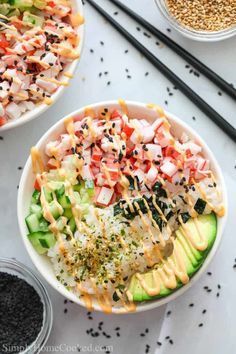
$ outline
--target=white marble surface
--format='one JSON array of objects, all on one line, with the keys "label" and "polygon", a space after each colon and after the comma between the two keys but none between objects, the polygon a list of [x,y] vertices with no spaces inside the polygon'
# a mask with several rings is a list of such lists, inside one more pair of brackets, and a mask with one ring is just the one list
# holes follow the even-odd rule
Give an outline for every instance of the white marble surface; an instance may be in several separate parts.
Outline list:
[{"label": "white marble surface", "polygon": [[[47,345],[64,345],[53,349],[63,353],[75,350],[75,345],[84,346],[80,352],[105,352],[99,347],[91,347],[98,345],[113,346],[113,353],[117,354],[126,353],[133,354],[146,352],[146,344],[150,345],[149,353],[178,354],[195,354],[199,353],[220,354],[234,354],[236,350],[235,339],[236,317],[236,272],[233,268],[236,256],[236,240],[235,236],[236,222],[236,145],[223,133],[185,97],[178,91],[172,89],[173,85],[158,72],[87,4],[85,6],[86,26],[86,38],[81,60],[76,75],[62,98],[41,117],[15,130],[0,134],[3,138],[0,142],[0,223],[1,227],[0,238],[0,256],[14,257],[33,268],[20,237],[16,215],[17,186],[22,172],[17,168],[24,165],[30,148],[51,125],[66,114],[84,105],[101,100],[120,98],[159,103],[179,116],[200,133],[215,153],[224,172],[229,194],[229,218],[221,246],[209,269],[213,276],[204,275],[190,291],[166,307],[140,314],[115,317],[96,313],[92,314],[93,320],[89,320],[84,308],[71,304],[64,304],[64,299],[46,284],[52,299],[54,311],[54,326]],[[236,84],[236,38],[218,43],[204,44],[191,41],[174,32],[167,32],[168,25],[158,13],[153,0],[123,0],[135,10],[182,45],[230,82]],[[235,102],[224,95],[218,96],[219,90],[206,79],[189,74],[189,69],[185,68],[186,63],[162,45],[158,46],[154,38],[149,39],[136,30],[137,25],[120,12],[115,17],[131,31],[161,59],[233,124],[235,125]],[[103,335],[94,338],[87,334],[86,330],[93,327],[95,331],[100,321],[104,322],[104,330],[112,336],[108,339]],[[115,8],[106,0],[97,1],[114,14]],[[209,294],[202,288],[207,284],[213,291]],[[120,327],[120,338],[116,334],[115,327]],[[143,336],[139,336],[147,327],[150,331]],[[168,97],[167,87],[175,94]],[[166,336],[173,340],[173,346],[169,341]],[[97,77],[100,72],[104,73],[101,78]],[[221,289],[217,290],[217,284],[221,284]],[[202,315],[202,309],[207,309],[206,313]],[[157,341],[162,342],[161,346],[157,346]],[[194,303],[194,307],[189,307],[189,303]],[[170,315],[166,316],[166,311],[171,311]],[[215,296],[219,290],[220,298]],[[203,323],[203,327],[198,327],[199,323]],[[129,73],[124,72],[127,67]],[[133,77],[128,80],[127,75]]]}]

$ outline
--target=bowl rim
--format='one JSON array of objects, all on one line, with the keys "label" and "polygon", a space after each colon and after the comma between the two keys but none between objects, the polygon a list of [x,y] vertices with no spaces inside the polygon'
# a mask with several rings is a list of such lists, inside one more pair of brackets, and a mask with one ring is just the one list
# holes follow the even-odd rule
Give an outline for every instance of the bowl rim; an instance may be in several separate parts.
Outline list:
[{"label": "bowl rim", "polygon": [[[62,95],[67,87],[65,86],[60,86],[55,93],[53,93],[51,97],[53,101],[50,105],[44,104],[46,103],[41,103],[37,106],[31,111],[28,111],[20,116],[18,119],[8,121],[7,123],[0,127],[0,133],[20,126],[38,117],[42,114],[48,109],[53,106]],[[82,52],[84,43],[85,29],[85,24],[83,23],[82,25],[78,26],[77,31],[80,37],[80,41],[77,48],[79,53],[79,58],[74,60],[67,66],[65,71],[72,75],[73,75],[75,71],[81,57]],[[74,10],[79,12],[84,17],[84,12],[82,0],[73,0],[73,4]],[[70,78],[64,77],[64,81],[70,82]]]},{"label": "bowl rim", "polygon": [[[174,121],[183,131],[187,131],[189,133],[197,140],[207,153],[213,166],[217,173],[222,189],[222,198],[224,201],[226,211],[224,216],[220,219],[221,229],[217,228],[217,235],[214,244],[201,267],[187,284],[176,290],[171,294],[162,298],[137,304],[137,307],[135,313],[152,309],[166,304],[175,299],[189,289],[200,277],[204,272],[212,260],[220,244],[228,215],[228,200],[226,186],[220,166],[211,150],[205,142],[194,129],[175,115],[165,110],[166,117]],[[32,251],[33,247],[27,239],[25,232],[25,216],[22,212],[22,206],[24,203],[24,192],[25,188],[30,188],[26,185],[25,181],[31,168],[31,158],[29,156],[23,170],[19,186],[17,204],[17,210],[18,222],[21,234],[24,244],[31,259],[37,269],[48,283],[56,290],[70,300],[85,307],[83,302],[71,292],[64,288],[62,284],[55,279],[58,285],[52,284],[50,280],[51,276],[43,272],[40,265],[40,261],[34,259]],[[85,106],[69,114],[58,121],[42,136],[35,146],[39,148],[44,144],[54,131],[61,126],[66,118],[72,117],[84,113],[85,109],[88,107],[95,110],[105,107],[110,107],[119,105],[119,100],[109,100],[107,101],[99,102]],[[148,109],[153,110],[147,104],[138,102],[126,100],[125,102],[128,108],[131,107]],[[103,311],[95,303],[94,310]],[[112,313],[117,314],[121,312],[113,308]]]},{"label": "bowl rim", "polygon": [[176,20],[172,15],[168,13],[167,7],[159,0],[155,0],[156,5],[160,11],[160,12],[173,28],[174,28],[180,33],[184,36],[193,40],[199,41],[202,42],[213,42],[220,41],[231,38],[232,37],[236,35],[236,25],[222,30],[209,32],[211,31],[199,31],[192,29],[192,31],[189,27],[181,25],[181,23]]},{"label": "bowl rim", "polygon": [[[40,331],[34,341],[25,348],[26,349],[18,354],[38,353],[42,350],[48,339],[51,332],[53,321],[53,310],[51,300],[47,290],[39,276],[36,272],[21,262],[13,258],[0,257],[0,272],[2,267],[11,270],[11,269],[15,272],[19,274],[19,277],[23,276],[25,281],[29,284],[28,277],[32,282],[32,283],[37,285],[37,290],[34,285],[32,285],[40,297],[44,307],[44,316],[42,326]],[[4,272],[8,272],[8,270],[3,270]]]}]

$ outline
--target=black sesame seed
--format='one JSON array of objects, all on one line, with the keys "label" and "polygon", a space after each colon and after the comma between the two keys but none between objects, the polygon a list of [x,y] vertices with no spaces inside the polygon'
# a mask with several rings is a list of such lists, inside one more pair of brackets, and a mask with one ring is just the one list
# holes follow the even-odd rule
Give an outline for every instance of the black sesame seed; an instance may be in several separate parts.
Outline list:
[{"label": "black sesame seed", "polygon": [[104,61],[103,57],[101,57],[100,60],[102,63]]},{"label": "black sesame seed", "polygon": [[145,76],[148,76],[149,74],[149,72],[147,72],[146,71]]},{"label": "black sesame seed", "polygon": [[211,276],[212,274],[212,272],[207,272],[207,275]]},{"label": "black sesame seed", "polygon": [[221,96],[222,96],[222,94],[219,90],[218,95]]},{"label": "black sesame seed", "polygon": [[165,338],[167,341],[170,337],[171,336],[166,336]]},{"label": "black sesame seed", "polygon": [[131,79],[132,78],[131,75],[127,75],[127,79]]},{"label": "black sesame seed", "polygon": [[127,49],[123,52],[126,54],[130,51]]},{"label": "black sesame seed", "polygon": [[172,339],[170,339],[169,342],[172,346],[174,343]]},{"label": "black sesame seed", "polygon": [[192,118],[195,122],[196,119],[194,115]]},{"label": "black sesame seed", "polygon": [[64,311],[65,314],[69,311],[65,308]]},{"label": "black sesame seed", "polygon": [[136,27],[136,30],[139,31],[141,30],[140,27]]},{"label": "black sesame seed", "polygon": [[190,303],[189,306],[190,307],[194,307],[194,303]]},{"label": "black sesame seed", "polygon": [[216,297],[219,297],[220,295],[219,291],[216,295]]},{"label": "black sesame seed", "polygon": [[101,40],[100,43],[103,47],[104,43],[103,40],[102,42]]},{"label": "black sesame seed", "polygon": [[221,285],[219,283],[217,287],[219,288],[217,289],[221,289]]},{"label": "black sesame seed", "polygon": [[146,335],[144,333],[140,333],[140,336],[143,337]]},{"label": "black sesame seed", "polygon": [[92,49],[89,50],[91,51],[89,52],[94,53],[94,50]]},{"label": "black sesame seed", "polygon": [[109,80],[107,83],[107,85],[108,87],[111,83]]},{"label": "black sesame seed", "polygon": [[171,29],[169,28],[166,29],[168,30],[166,31],[171,32]]},{"label": "black sesame seed", "polygon": [[203,323],[201,323],[197,326],[199,327],[203,327]]},{"label": "black sesame seed", "polygon": [[117,11],[113,13],[115,14],[113,15],[118,15],[118,11]]},{"label": "black sesame seed", "polygon": [[207,311],[205,308],[202,312],[202,314],[205,314]]},{"label": "black sesame seed", "polygon": [[148,333],[149,331],[149,329],[147,327],[145,330],[145,333]]},{"label": "black sesame seed", "polygon": [[0,140],[4,140],[5,139],[1,136],[0,135]]},{"label": "black sesame seed", "polygon": [[155,42],[157,43],[155,44],[159,46],[161,44],[159,42]]},{"label": "black sesame seed", "polygon": [[169,310],[166,315],[169,316],[170,316],[171,312],[170,310]]}]

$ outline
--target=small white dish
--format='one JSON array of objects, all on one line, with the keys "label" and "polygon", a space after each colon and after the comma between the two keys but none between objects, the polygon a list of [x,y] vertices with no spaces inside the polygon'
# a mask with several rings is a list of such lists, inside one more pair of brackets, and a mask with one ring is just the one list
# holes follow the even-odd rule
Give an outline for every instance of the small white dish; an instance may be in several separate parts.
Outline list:
[{"label": "small white dish", "polygon": [[193,40],[205,42],[214,42],[219,41],[230,38],[236,35],[236,26],[233,26],[222,30],[216,31],[199,31],[189,27],[183,25],[173,16],[171,14],[166,3],[166,0],[155,0],[155,2],[160,12],[174,29],[175,29],[184,36]]},{"label": "small white dish", "polygon": [[[51,106],[56,102],[63,93],[66,88],[65,86],[60,86],[57,90],[51,97],[53,103],[50,105],[44,104],[46,103],[41,103],[32,110],[33,111],[28,111],[20,116],[18,119],[13,120],[9,120],[7,123],[0,127],[0,132],[2,132],[19,126],[27,122],[32,120],[37,117],[43,113]],[[59,78],[63,77],[63,81],[69,82],[70,78],[63,76],[63,72],[67,72],[69,75],[73,75],[74,72],[79,61],[80,57],[74,60],[69,64],[65,68],[61,74]],[[80,56],[82,51],[84,39],[84,24],[78,27],[77,32],[80,39],[79,44],[77,49]],[[82,0],[72,0],[72,8],[74,13],[80,13],[83,17],[83,7]]]},{"label": "small white dish", "polygon": [[[222,190],[223,201],[226,208],[226,213],[224,217],[218,219],[217,235],[213,246],[202,266],[186,286],[184,286],[165,298],[144,302],[137,305],[136,312],[146,311],[163,305],[175,299],[189,289],[199,278],[205,271],[215,254],[219,246],[222,236],[227,217],[227,196],[225,184],[221,169],[215,157],[207,145],[196,132],[180,119],[168,112],[165,112],[176,135],[180,137],[183,131],[200,144],[203,148],[203,152],[206,157],[211,163],[211,168]],[[18,219],[21,235],[26,248],[33,262],[38,270],[51,286],[53,286],[57,291],[70,300],[80,305],[84,306],[84,302],[82,301],[71,292],[66,289],[56,278],[52,266],[48,257],[39,255],[30,242],[27,237],[28,231],[25,222],[25,218],[29,212],[31,198],[34,188],[34,184],[35,178],[32,171],[31,157],[29,157],[24,168],[19,186],[17,212],[18,212]],[[42,156],[46,160],[44,149],[47,142],[56,139],[59,135],[65,131],[64,124],[64,119],[68,117],[74,116],[83,118],[86,106],[64,117],[59,121],[46,132],[36,145]],[[150,121],[154,121],[157,117],[157,112],[150,108],[146,104],[137,102],[126,101],[130,118],[144,118]],[[106,101],[94,104],[88,106],[96,112],[100,111],[105,108],[112,109],[120,109],[120,104],[116,101]],[[94,304],[94,309],[101,311],[99,304]],[[120,313],[115,308],[112,313]]]}]

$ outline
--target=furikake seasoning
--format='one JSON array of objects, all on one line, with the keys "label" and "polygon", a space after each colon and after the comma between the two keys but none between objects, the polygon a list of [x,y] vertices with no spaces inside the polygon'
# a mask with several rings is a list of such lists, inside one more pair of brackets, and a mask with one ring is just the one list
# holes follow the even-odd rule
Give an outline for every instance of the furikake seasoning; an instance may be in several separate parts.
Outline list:
[{"label": "furikake seasoning", "polygon": [[22,351],[35,341],[42,327],[44,308],[39,295],[33,287],[24,280],[14,275],[2,272],[0,272],[0,353],[9,353],[13,354]]}]

